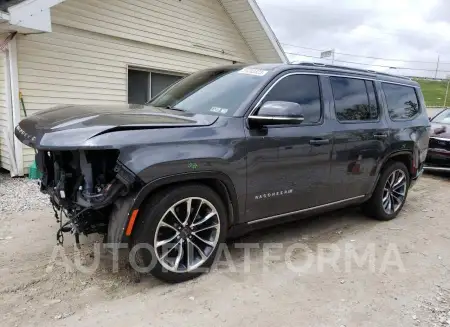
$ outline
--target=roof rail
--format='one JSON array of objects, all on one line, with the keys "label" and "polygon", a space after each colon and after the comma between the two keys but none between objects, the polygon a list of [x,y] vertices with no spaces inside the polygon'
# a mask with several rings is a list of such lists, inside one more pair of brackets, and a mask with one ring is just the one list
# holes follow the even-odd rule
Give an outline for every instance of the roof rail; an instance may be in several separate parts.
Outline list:
[{"label": "roof rail", "polygon": [[414,80],[410,77],[404,76],[391,74],[382,72],[377,72],[375,73],[382,76],[386,76],[399,78],[407,80]]},{"label": "roof rail", "polygon": [[293,64],[305,66],[310,66],[323,67],[336,69],[340,69],[350,71],[368,73],[379,75],[386,76],[394,77],[404,79],[411,80],[411,78],[403,76],[390,74],[376,71],[367,69],[356,68],[352,67],[337,65],[326,64],[322,63],[312,62],[295,62],[291,64]]},{"label": "roof rail", "polygon": [[374,71],[350,67],[338,65],[334,65],[322,63],[312,62],[299,62],[298,65],[307,66],[317,66],[329,68],[340,69],[351,71],[369,73],[377,73]]}]

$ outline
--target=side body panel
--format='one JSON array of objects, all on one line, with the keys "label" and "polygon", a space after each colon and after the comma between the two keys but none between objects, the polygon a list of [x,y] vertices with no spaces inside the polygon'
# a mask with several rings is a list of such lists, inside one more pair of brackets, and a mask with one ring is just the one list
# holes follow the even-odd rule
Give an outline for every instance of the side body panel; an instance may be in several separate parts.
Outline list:
[{"label": "side body panel", "polygon": [[[266,218],[315,206],[319,206],[328,203],[330,160],[333,143],[333,137],[329,117],[329,104],[322,100],[322,119],[318,124],[302,125],[291,125],[269,126],[261,128],[250,128],[247,123],[246,128],[248,147],[247,192],[246,213],[245,220],[249,222],[254,220]],[[329,141],[322,145],[311,145],[310,141],[319,139]],[[302,75],[302,72],[292,71],[288,73]]]},{"label": "side body panel", "polygon": [[[170,138],[159,130],[146,130],[128,131],[126,137],[134,139],[134,144],[121,146],[119,160],[142,180],[144,184],[158,183],[162,178],[175,177],[169,182],[184,181],[191,179],[212,178],[219,177],[227,186],[229,192],[237,202],[238,213],[240,217],[244,217],[246,186],[246,161],[247,147],[244,135],[243,122],[242,118],[221,117],[214,125],[195,128],[177,128],[166,130],[172,134]],[[110,142],[114,139],[116,145],[124,137],[121,132],[113,133],[97,136],[95,141],[97,145]],[[121,141],[127,143],[126,139]]]},{"label": "side body panel", "polygon": [[412,157],[411,167],[410,167],[413,178],[420,173],[424,165],[428,151],[429,141],[431,126],[427,113],[427,111],[423,95],[419,87],[415,87],[416,92],[419,102],[420,112],[417,116],[410,120],[406,120],[402,121],[398,120],[393,120],[389,117],[386,98],[381,86],[381,82],[377,82],[377,87],[384,107],[387,123],[388,121],[390,132],[390,147],[384,158],[385,161],[394,155],[410,153]]}]

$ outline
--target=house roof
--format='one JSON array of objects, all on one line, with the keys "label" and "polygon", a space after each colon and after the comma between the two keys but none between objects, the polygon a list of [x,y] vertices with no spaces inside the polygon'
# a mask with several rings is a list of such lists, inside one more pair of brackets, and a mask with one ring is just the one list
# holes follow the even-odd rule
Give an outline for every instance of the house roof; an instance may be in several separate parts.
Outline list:
[{"label": "house roof", "polygon": [[[288,63],[289,61],[274,33],[255,0],[218,0],[230,18],[253,53],[258,62],[278,62]],[[7,21],[12,25],[17,22],[19,27],[39,29],[50,33],[51,29],[50,7],[51,7],[66,0],[0,0],[0,20]],[[28,26],[27,21],[24,17],[32,17],[31,12],[36,13]],[[43,16],[42,20],[36,20],[38,14]]]},{"label": "house roof", "polygon": [[238,29],[244,39],[252,50],[259,62],[281,62],[288,63],[289,61],[273,31],[264,16],[256,1],[257,0],[219,0]]}]

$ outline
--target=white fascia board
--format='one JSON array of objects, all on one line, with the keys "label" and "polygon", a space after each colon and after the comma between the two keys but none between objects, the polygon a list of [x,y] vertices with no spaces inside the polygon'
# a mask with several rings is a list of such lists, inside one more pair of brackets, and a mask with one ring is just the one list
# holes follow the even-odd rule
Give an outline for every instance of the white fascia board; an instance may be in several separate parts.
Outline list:
[{"label": "white fascia board", "polygon": [[256,2],[256,0],[248,0],[248,2],[265,32],[270,41],[278,54],[283,63],[289,63],[289,60],[286,55],[274,33],[267,21],[264,15]]},{"label": "white fascia board", "polygon": [[51,17],[50,8],[64,1],[65,0],[26,0],[16,5],[9,7],[8,10],[10,18],[9,19],[10,24],[13,25],[32,29],[44,32],[51,32]]}]

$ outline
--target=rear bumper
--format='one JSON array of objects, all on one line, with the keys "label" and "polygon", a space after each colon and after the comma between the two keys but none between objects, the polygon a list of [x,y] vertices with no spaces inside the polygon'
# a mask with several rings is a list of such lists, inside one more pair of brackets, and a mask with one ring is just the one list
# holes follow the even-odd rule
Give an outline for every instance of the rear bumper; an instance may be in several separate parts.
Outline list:
[{"label": "rear bumper", "polygon": [[428,167],[443,168],[450,169],[450,151],[449,151],[442,149],[429,149],[426,160],[426,165],[428,170]]}]

